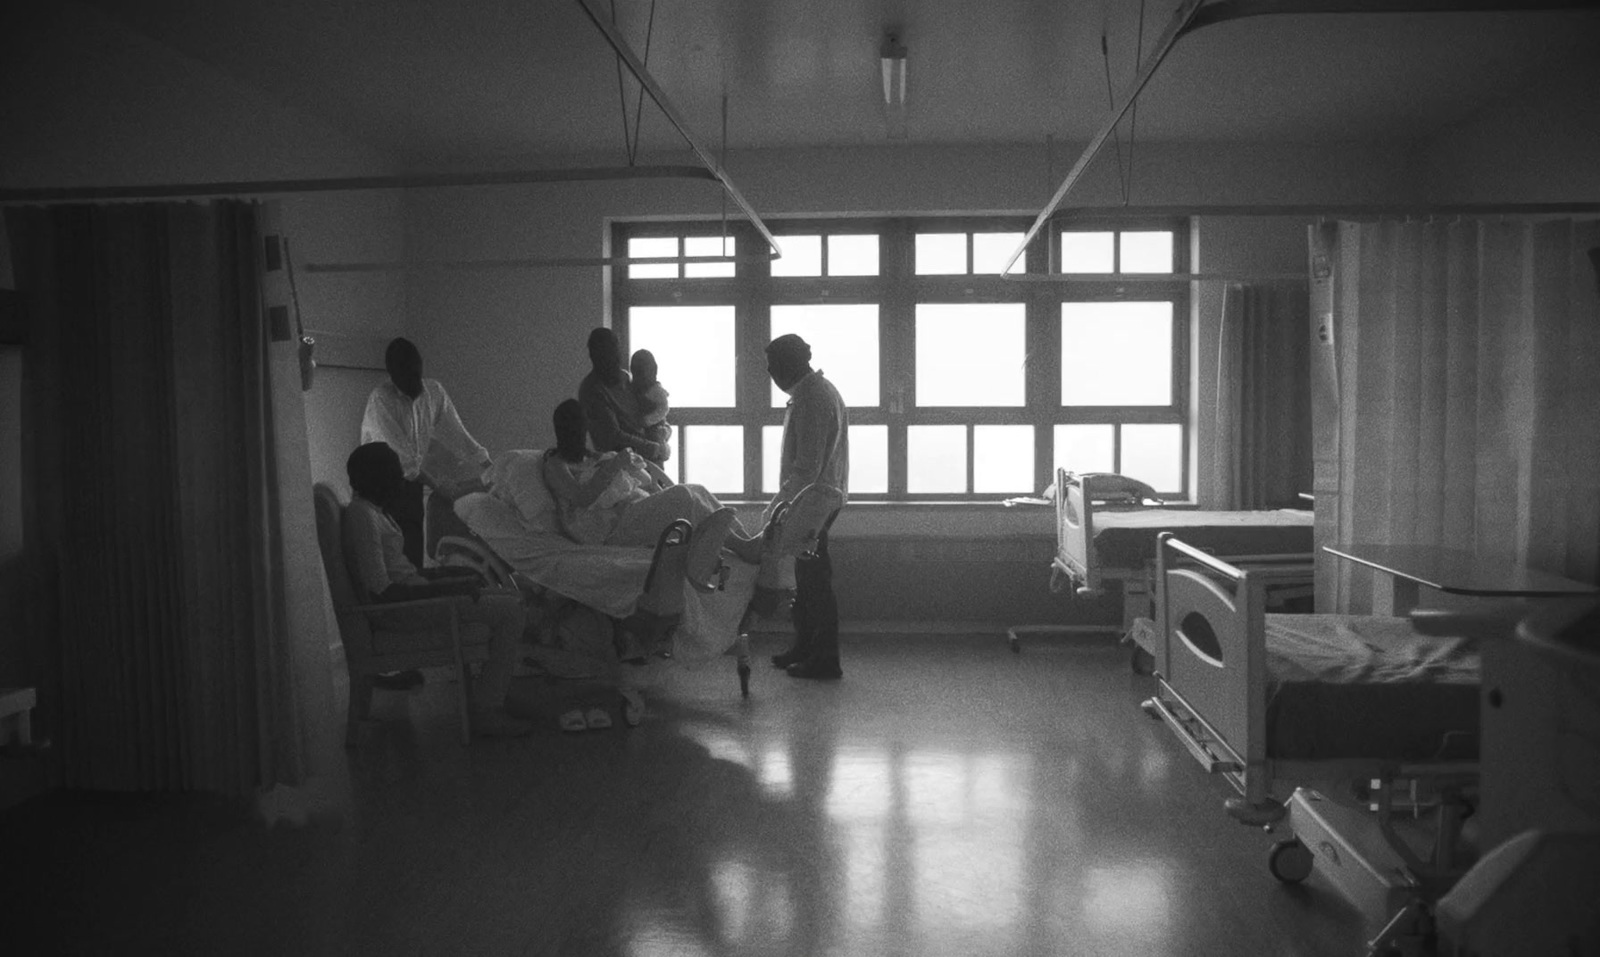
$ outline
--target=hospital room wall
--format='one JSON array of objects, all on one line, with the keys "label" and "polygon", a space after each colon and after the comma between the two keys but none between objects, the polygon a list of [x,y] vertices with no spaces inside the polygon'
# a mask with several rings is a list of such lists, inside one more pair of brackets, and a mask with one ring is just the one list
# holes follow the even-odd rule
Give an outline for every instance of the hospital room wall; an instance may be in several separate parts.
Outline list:
[{"label": "hospital room wall", "polygon": [[[0,30],[0,187],[68,187],[385,174],[396,172],[388,158],[323,121],[298,113],[215,69],[131,31],[97,8],[71,0],[7,9],[6,30]],[[399,197],[368,194],[281,197],[297,260],[367,252],[380,242],[396,250],[400,229]],[[21,503],[7,477],[0,484],[0,630],[0,686],[37,683],[36,648],[21,625],[20,566],[13,560],[19,540],[12,532]],[[327,329],[397,329],[403,314],[403,285],[394,274],[365,284],[321,287],[318,280],[301,277],[301,300]],[[353,444],[360,411],[347,412],[348,395],[370,387],[339,370],[324,370],[316,391],[306,394],[314,453],[325,459],[316,473],[343,476],[343,452],[335,458],[317,432],[331,428]],[[21,437],[18,405],[11,400],[14,367],[8,357],[0,374],[7,392],[0,396],[0,452],[16,449]],[[4,455],[6,468],[17,469],[20,454]]]},{"label": "hospital room wall", "polygon": [[[559,400],[573,394],[588,365],[583,342],[590,328],[608,322],[604,271],[592,267],[542,270],[409,271],[406,281],[407,330],[422,349],[430,370],[444,381],[470,429],[491,449],[547,443],[550,411]],[[1036,212],[1054,188],[1041,146],[1007,148],[867,148],[732,153],[727,163],[734,181],[763,217],[849,213]],[[723,207],[711,183],[651,181],[414,191],[407,196],[405,248],[413,260],[527,257],[592,256],[600,253],[608,218],[716,217]],[[1142,147],[1132,201],[1140,205],[1401,202],[1414,196],[1402,151],[1375,147],[1329,151],[1308,148],[1206,145],[1189,148]],[[1293,229],[1264,221],[1214,221],[1199,222],[1199,247],[1207,257],[1242,268],[1278,269],[1285,260],[1304,267],[1304,237],[1287,253],[1283,240]],[[1093,166],[1078,203],[1117,204],[1114,162],[1109,154]],[[1057,178],[1076,152],[1060,146],[1053,169]],[[651,157],[648,162],[688,161],[677,156]],[[604,158],[579,157],[573,163],[600,163]],[[1201,320],[1214,321],[1215,310],[1206,310]]]},{"label": "hospital room wall", "polygon": [[[573,395],[588,366],[583,343],[590,329],[607,321],[607,284],[599,268],[407,273],[407,333],[419,343],[431,371],[444,381],[472,432],[491,449],[543,446],[551,440],[550,413],[558,400]],[[837,525],[840,600],[844,615],[855,620],[1096,623],[1118,618],[1117,606],[1079,602],[1047,590],[1054,534],[1049,510],[896,506],[849,509]],[[730,175],[763,217],[832,213],[1035,212],[1055,188],[1041,147],[882,149],[878,148],[748,152],[729,156]],[[406,202],[406,251],[415,260],[598,255],[608,218],[718,216],[722,206],[710,184],[651,181],[412,192]],[[1132,202],[1142,205],[1403,202],[1415,195],[1403,152],[1379,148],[1337,150],[1208,145],[1190,148],[1142,147]],[[1196,220],[1196,255],[1202,268],[1279,271],[1305,268],[1304,222],[1252,217]],[[1194,416],[1200,448],[1208,443],[1214,418],[1216,325],[1220,311],[1220,290],[1202,289],[1196,298]],[[1120,202],[1110,153],[1091,171],[1080,200],[1108,206]],[[1212,493],[1208,462],[1194,473],[1202,501]],[[1053,173],[1060,176],[1076,152],[1061,148]]]}]

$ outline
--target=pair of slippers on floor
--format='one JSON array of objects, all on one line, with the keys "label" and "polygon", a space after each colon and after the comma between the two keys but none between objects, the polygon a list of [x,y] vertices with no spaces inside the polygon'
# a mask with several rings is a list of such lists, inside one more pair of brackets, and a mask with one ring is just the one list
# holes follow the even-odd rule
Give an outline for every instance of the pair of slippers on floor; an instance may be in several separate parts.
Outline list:
[{"label": "pair of slippers on floor", "polygon": [[[575,708],[562,713],[558,720],[562,731],[577,732],[588,730],[601,730],[613,727],[613,722],[607,710],[599,707],[590,707],[586,709]],[[630,728],[639,726],[642,721],[644,710],[644,701],[635,693],[624,692],[623,699],[622,716],[625,724]]]}]

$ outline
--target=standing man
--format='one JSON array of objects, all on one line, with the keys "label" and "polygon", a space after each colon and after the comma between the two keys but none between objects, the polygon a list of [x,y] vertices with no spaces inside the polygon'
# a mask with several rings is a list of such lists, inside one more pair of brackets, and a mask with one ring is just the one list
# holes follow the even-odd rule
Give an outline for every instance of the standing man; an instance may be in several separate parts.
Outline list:
[{"label": "standing man", "polygon": [[593,370],[583,378],[578,391],[578,399],[587,421],[590,442],[595,451],[605,453],[629,448],[659,466],[667,461],[671,449],[665,441],[654,441],[647,437],[637,398],[630,386],[630,376],[623,363],[620,344],[613,330],[600,326],[590,333],[587,344]]},{"label": "standing man", "polygon": [[[843,495],[848,493],[848,414],[838,389],[810,366],[811,348],[799,335],[787,334],[772,340],[766,348],[769,375],[778,387],[791,396],[786,408],[779,473],[780,488],[767,510],[767,519],[779,503],[793,501],[803,488],[816,484],[837,489]],[[814,554],[796,559],[793,617],[796,631],[795,646],[771,660],[793,677],[813,679],[835,679],[843,677],[839,659],[837,603],[832,587],[827,525],[822,526]]]},{"label": "standing man", "polygon": [[[388,508],[403,533],[405,558],[419,569],[425,564],[425,488],[433,490],[434,507],[448,506],[448,494],[441,492],[441,478],[429,469],[474,466],[480,474],[490,461],[489,452],[468,433],[444,388],[437,380],[423,378],[422,358],[416,346],[406,338],[394,338],[386,349],[386,367],[391,380],[376,387],[369,397],[361,429],[361,445],[380,441],[395,450],[403,468],[405,483]],[[436,442],[446,454],[431,453]]]}]

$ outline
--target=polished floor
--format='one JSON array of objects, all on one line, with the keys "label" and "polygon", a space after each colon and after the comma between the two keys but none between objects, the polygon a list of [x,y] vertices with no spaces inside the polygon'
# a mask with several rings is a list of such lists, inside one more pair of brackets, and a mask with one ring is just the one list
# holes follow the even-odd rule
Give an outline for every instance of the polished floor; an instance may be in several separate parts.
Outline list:
[{"label": "polished floor", "polygon": [[1002,637],[847,637],[843,682],[807,684],[758,667],[750,700],[740,700],[731,661],[666,676],[642,728],[562,734],[551,720],[529,739],[456,743],[450,687],[441,676],[415,694],[380,693],[371,735],[357,752],[332,747],[329,803],[302,825],[263,826],[217,800],[52,794],[0,814],[4,953],[142,954],[794,955],[1350,955],[1362,952],[1361,919],[1316,878],[1297,888],[1277,884],[1264,864],[1273,836],[1235,824],[1221,811],[1227,785],[1206,775],[1138,705],[1149,680],[1129,674],[1123,649],[1111,642],[1040,638],[1013,656]]}]

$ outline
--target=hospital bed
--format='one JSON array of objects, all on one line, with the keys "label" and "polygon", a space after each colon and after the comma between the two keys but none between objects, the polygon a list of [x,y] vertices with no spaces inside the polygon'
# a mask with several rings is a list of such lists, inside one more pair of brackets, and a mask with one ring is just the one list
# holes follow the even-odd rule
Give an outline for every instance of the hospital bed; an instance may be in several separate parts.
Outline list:
[{"label": "hospital bed", "polygon": [[[1268,866],[1279,881],[1300,882],[1317,866],[1367,914],[1378,916],[1373,954],[1418,931],[1431,906],[1465,870],[1458,837],[1476,797],[1479,714],[1479,655],[1473,639],[1425,635],[1409,617],[1266,614],[1268,584],[1305,573],[1305,567],[1239,569],[1163,531],[1157,550],[1157,692],[1142,707],[1164,723],[1208,772],[1222,775],[1239,793],[1225,802],[1228,813],[1242,823],[1259,826],[1286,824],[1292,834],[1273,847]],[[1405,814],[1429,818],[1434,828],[1426,843],[1401,832]]]},{"label": "hospital bed", "polygon": [[[1093,473],[1080,475],[1058,467],[1055,488],[1057,553],[1052,562],[1052,588],[1059,591],[1070,585],[1081,598],[1101,595],[1109,582],[1119,583],[1122,595],[1122,632],[1134,645],[1135,670],[1146,671],[1150,655],[1154,655],[1155,633],[1151,626],[1158,535],[1164,531],[1178,532],[1189,544],[1240,565],[1262,561],[1280,563],[1288,556],[1300,556],[1308,564],[1313,551],[1313,513],[1298,509],[1227,511],[1164,508],[1147,486],[1119,475]],[[1310,596],[1312,576],[1308,571],[1303,578],[1276,577],[1268,596],[1275,606]],[[1011,634],[1012,651],[1019,650],[1015,633]]]},{"label": "hospital bed", "polygon": [[490,568],[490,575],[508,576],[530,599],[536,612],[549,622],[577,608],[590,609],[613,621],[617,657],[621,660],[669,657],[680,664],[697,665],[730,653],[734,656],[742,695],[749,696],[750,644],[740,625],[755,588],[757,567],[738,562],[722,568],[718,587],[707,593],[690,585],[683,571],[693,530],[683,519],[666,527],[653,547],[576,544],[559,531],[553,501],[543,483],[539,452],[516,451],[499,455],[484,477],[490,491],[472,493],[457,499],[454,510],[472,535],[445,537],[440,544],[440,561],[452,561],[464,555],[469,563]]}]

